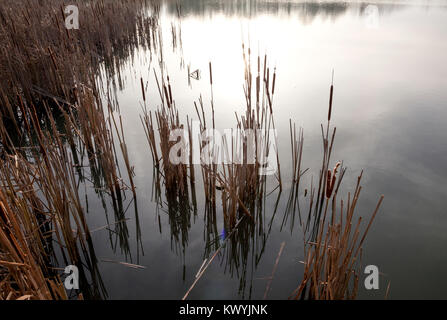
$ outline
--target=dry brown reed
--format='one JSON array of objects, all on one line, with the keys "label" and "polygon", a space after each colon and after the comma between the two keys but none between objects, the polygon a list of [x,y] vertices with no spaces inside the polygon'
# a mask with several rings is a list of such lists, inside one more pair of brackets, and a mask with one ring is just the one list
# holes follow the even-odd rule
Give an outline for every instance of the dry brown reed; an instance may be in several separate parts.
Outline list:
[{"label": "dry brown reed", "polygon": [[363,243],[383,200],[382,195],[362,235],[361,227],[362,217],[356,219],[354,216],[361,189],[360,183],[361,175],[360,175],[352,198],[348,193],[348,203],[340,202],[340,210],[337,209],[335,194],[332,199],[332,212],[328,213],[328,205],[325,208],[322,220],[318,222],[318,232],[315,241],[306,241],[305,248],[304,275],[301,283],[292,296],[296,299],[338,300],[345,299],[355,299],[358,292],[360,261]]},{"label": "dry brown reed", "polygon": [[[129,189],[132,191],[136,217],[138,220],[135,185],[133,180],[134,172],[128,154],[123,125],[118,103],[113,99],[109,87],[103,97],[96,86],[91,87],[81,86],[75,93],[76,102],[75,107],[65,111],[60,105],[59,109],[66,121],[66,135],[69,141],[79,139],[78,147],[72,146],[73,154],[77,155],[77,149],[84,149],[86,153],[94,188],[104,201],[103,193],[107,193],[110,197],[115,217],[115,226],[122,251],[127,255],[129,251],[127,226],[125,216],[124,202],[125,198],[125,191]],[[119,157],[123,160],[127,174],[128,182],[126,182],[121,172],[119,164]],[[103,98],[106,99],[107,107],[103,107]],[[117,152],[117,144],[121,152]],[[139,227],[136,234],[139,235]],[[78,158],[78,162],[83,160]]]},{"label": "dry brown reed", "polygon": [[[196,176],[192,159],[193,137],[192,121],[188,116],[186,126],[180,120],[169,77],[164,70],[161,32],[158,27],[159,5],[154,1],[73,1],[80,9],[82,33],[64,28],[64,1],[43,0],[29,9],[24,2],[6,0],[0,3],[0,49],[0,77],[7,80],[0,83],[0,135],[3,152],[0,161],[0,299],[67,299],[59,277],[51,268],[59,254],[66,264],[87,265],[93,282],[103,289],[83,205],[79,195],[79,185],[82,150],[86,152],[95,191],[110,193],[121,245],[128,253],[128,234],[123,203],[126,189],[131,189],[135,198],[134,174],[127,149],[122,120],[118,107],[112,103],[109,92],[103,97],[96,80],[103,68],[107,77],[117,74],[119,80],[123,60],[139,46],[158,51],[161,75],[155,79],[162,104],[153,115],[146,108],[147,99],[143,78],[141,84],[144,106],[141,119],[151,151],[155,173],[155,198],[161,205],[163,196],[167,203],[172,239],[185,250],[192,211],[196,213]],[[275,207],[275,214],[282,189],[281,170],[278,151],[273,108],[277,71],[268,67],[267,56],[252,58],[251,49],[243,44],[244,80],[245,115],[236,115],[235,135],[211,143],[222,145],[222,150],[213,149],[210,156],[223,155],[229,162],[200,164],[206,204],[205,209],[206,226],[216,237],[216,205],[220,193],[226,237],[224,256],[231,272],[242,266],[241,290],[245,289],[245,278],[249,250],[256,246],[255,264],[259,263],[274,216],[268,226],[264,221],[265,200],[267,196],[267,176],[260,174],[273,153],[276,159],[275,175],[278,197]],[[382,196],[365,230],[361,236],[361,217],[356,221],[354,215],[361,189],[359,176],[352,198],[349,193],[347,203],[341,202],[339,211],[337,199],[340,185],[346,170],[340,162],[331,167],[331,157],[336,130],[330,127],[334,87],[331,83],[327,128],[321,127],[324,151],[317,188],[310,187],[308,216],[303,225],[299,203],[301,177],[307,170],[302,170],[303,132],[290,123],[292,158],[292,184],[283,224],[290,218],[293,230],[295,211],[299,212],[299,220],[308,238],[305,242],[305,270],[303,281],[292,297],[316,299],[350,299],[356,296],[358,285],[358,265],[365,238],[383,200]],[[172,147],[180,141],[170,141],[170,135],[175,129],[187,129],[186,139],[190,153],[189,164],[171,162]],[[205,105],[201,96],[195,106],[202,134],[208,129]],[[212,62],[209,67],[211,126],[216,129]],[[181,27],[171,26],[173,50],[181,45]],[[214,255],[204,263],[193,286],[223,247],[216,242]],[[120,171],[116,144],[120,149],[130,187],[125,183]],[[203,141],[197,148],[201,155],[205,148]],[[56,116],[56,112],[63,120],[62,130]],[[100,296],[97,288],[88,297]],[[107,99],[107,107],[103,108],[103,98]],[[251,137],[242,132],[254,132]]]},{"label": "dry brown reed", "polygon": [[[39,231],[40,229],[40,224],[36,216],[31,213],[26,215],[17,215],[15,210],[9,206],[7,198],[0,188],[0,241],[2,250],[0,252],[0,300],[26,300],[37,299],[41,300],[58,299],[66,299],[67,297],[61,281],[58,277],[49,278],[45,276],[47,272],[44,262],[38,260],[43,258],[40,254],[35,254],[41,252],[42,236]],[[22,199],[15,198],[14,206],[27,210]]]},{"label": "dry brown reed", "polygon": [[43,100],[52,103],[53,99],[64,105],[73,104],[76,89],[83,85],[91,87],[90,79],[104,67],[107,76],[118,73],[123,60],[134,52],[137,46],[153,49],[158,21],[159,5],[154,1],[143,0],[131,1],[127,0],[113,1],[73,1],[69,3],[79,7],[80,30],[69,30],[65,28],[65,17],[64,8],[67,3],[62,0],[44,0],[31,4],[25,1],[5,0],[0,3],[0,77],[5,80],[0,83],[0,103],[6,107],[0,109],[4,122],[12,128],[20,128],[23,124],[20,107],[33,103],[37,108],[38,114],[42,113],[41,106]]},{"label": "dry brown reed", "polygon": [[[182,257],[188,242],[188,232],[191,225],[191,216],[197,214],[197,205],[195,189],[195,179],[194,166],[187,163],[185,158],[187,154],[188,144],[192,143],[192,130],[188,119],[187,126],[181,123],[173,95],[168,75],[164,76],[162,71],[160,78],[154,73],[162,105],[155,112],[153,117],[152,112],[147,110],[144,89],[142,93],[144,102],[143,113],[141,120],[151,152],[154,168],[153,182],[154,198],[160,208],[167,214],[171,231],[171,242],[177,252],[182,253]],[[186,134],[176,138],[180,140],[171,140],[171,132],[186,129]],[[172,161],[171,152],[183,157],[179,164]],[[176,145],[182,146],[179,150],[172,148]],[[189,158],[191,164],[193,159]],[[166,201],[166,211],[164,205]]]},{"label": "dry brown reed", "polygon": [[[41,129],[34,109],[32,116],[32,120],[29,124],[36,136],[37,144],[28,155],[16,149],[13,155],[5,155],[0,172],[0,179],[5,201],[13,211],[16,219],[33,222],[32,233],[33,238],[29,239],[34,244],[28,249],[32,250],[32,257],[40,263],[36,270],[43,269],[47,277],[51,274],[48,269],[51,264],[51,260],[56,259],[54,243],[57,243],[57,250],[61,255],[65,264],[79,265],[84,262],[90,266],[95,266],[95,257],[90,241],[89,231],[79,196],[76,176],[69,152],[63,145],[60,134],[51,135]],[[54,134],[57,130],[54,119],[50,117],[51,129]],[[2,228],[8,228],[8,221],[3,221]],[[92,276],[96,278],[96,274]]]},{"label": "dry brown reed", "polygon": [[[243,47],[245,68],[244,85],[243,85],[246,108],[245,114],[241,116],[236,114],[236,126],[231,136],[225,135],[220,142],[213,136],[209,136],[207,130],[216,128],[214,113],[215,105],[213,95],[213,75],[212,64],[209,63],[210,104],[207,109],[201,95],[194,104],[200,127],[200,134],[206,133],[209,141],[202,141],[198,149],[202,160],[200,165],[205,201],[205,229],[204,234],[207,245],[205,252],[205,260],[197,274],[196,279],[184,297],[186,299],[211,262],[222,252],[221,263],[225,263],[225,270],[240,277],[239,292],[250,297],[252,292],[253,273],[250,278],[248,266],[249,260],[254,267],[258,264],[264,251],[265,246],[279,202],[282,186],[278,154],[276,146],[276,136],[270,136],[271,130],[275,128],[273,117],[273,100],[277,72],[273,72],[273,83],[270,83],[270,69],[267,64],[267,56],[264,57],[264,62],[258,57],[256,82],[253,75],[250,48]],[[272,192],[278,189],[278,196],[270,223],[265,222],[265,203],[267,195],[267,177],[260,173],[266,168],[267,158],[270,162],[272,154],[277,170],[275,178],[277,183]],[[152,115],[146,112],[143,118],[155,165],[162,165],[157,158],[159,152],[155,150],[155,133]],[[220,195],[224,224],[223,236],[217,232],[216,201]],[[188,121],[188,133],[190,144],[192,136],[191,127]],[[206,110],[210,110],[211,115],[208,120]],[[194,178],[194,172],[190,170],[190,177]]]},{"label": "dry brown reed", "polygon": [[[349,192],[347,203],[342,200],[338,202],[338,194],[346,169],[341,162],[337,162],[332,170],[330,164],[336,129],[331,130],[330,124],[333,107],[333,98],[334,86],[332,81],[330,90],[328,120],[326,130],[321,126],[323,145],[323,159],[319,177],[318,190],[311,185],[308,200],[309,207],[307,219],[304,225],[304,275],[300,285],[293,294],[292,299],[323,299],[328,300],[355,299],[358,291],[360,260],[363,244],[367,234],[384,198],[382,194],[362,236],[361,222],[363,217],[355,218],[354,214],[362,188],[360,184],[363,172],[359,175],[353,195]],[[300,217],[301,226],[301,215],[299,209],[299,186],[302,174],[301,167],[303,140],[302,130],[297,137],[295,125],[290,124],[292,151],[293,175],[292,187],[285,215],[294,214],[297,206]]]},{"label": "dry brown reed", "polygon": [[292,158],[292,171],[291,188],[284,216],[281,227],[282,229],[289,222],[291,232],[293,231],[295,223],[295,213],[298,212],[300,227],[302,224],[302,219],[301,215],[299,198],[300,192],[300,186],[301,178],[309,169],[302,170],[303,149],[304,141],[304,136],[303,129],[300,128],[297,135],[296,125],[289,121],[290,129],[291,148]]},{"label": "dry brown reed", "polygon": [[[129,188],[135,193],[133,179],[133,168],[130,164],[121,117],[117,120],[109,102],[105,110],[102,105],[102,98],[97,88],[95,78],[103,67],[108,77],[118,72],[123,60],[139,46],[151,49],[156,45],[156,34],[159,5],[154,1],[75,1],[69,4],[77,5],[80,11],[80,26],[83,32],[65,29],[64,1],[40,1],[38,5],[30,5],[23,1],[7,1],[0,3],[0,35],[3,40],[0,45],[0,78],[7,80],[0,83],[0,134],[2,147],[0,176],[3,208],[11,208],[5,216],[13,212],[17,221],[23,223],[22,232],[26,232],[27,242],[17,242],[24,248],[14,248],[22,251],[12,257],[13,252],[5,253],[3,248],[8,246],[7,239],[3,237],[1,255],[6,254],[5,262],[33,265],[32,271],[22,266],[13,269],[9,263],[7,273],[2,269],[1,283],[6,289],[6,298],[17,298],[19,293],[28,292],[31,298],[62,298],[67,297],[55,289],[57,284],[50,267],[57,255],[62,256],[65,264],[88,266],[91,280],[98,283],[98,290],[103,290],[86,221],[84,209],[79,193],[83,152],[86,151],[93,183],[99,194],[106,190],[111,196],[117,221],[124,221],[123,190]],[[118,139],[122,157],[127,170],[130,187],[125,184],[119,169],[114,139]],[[121,223],[116,223],[122,243],[126,242],[127,227]],[[2,231],[11,228],[9,220],[2,220]],[[84,293],[85,297],[98,297],[100,293],[96,291]],[[31,252],[26,261],[20,263],[21,255]],[[45,277],[50,291],[45,291]],[[17,228],[15,237],[21,237]],[[30,245],[30,239],[36,240]]]},{"label": "dry brown reed", "polygon": [[[173,191],[175,196],[181,198],[188,195],[188,167],[183,163],[176,164],[171,161],[170,156],[171,148],[180,141],[170,141],[170,134],[177,129],[182,130],[186,127],[180,121],[179,114],[172,96],[172,92],[168,76],[166,80],[162,78],[160,84],[157,75],[156,77],[162,104],[159,109],[155,112],[155,124],[151,112],[144,108],[144,113],[141,119],[151,151],[154,165],[162,174],[165,186],[168,190]],[[188,141],[193,137],[187,136]],[[156,137],[160,138],[159,144]],[[185,152],[185,150],[178,150],[181,151]]]},{"label": "dry brown reed", "polygon": [[237,129],[229,142],[225,137],[223,147],[226,158],[231,161],[222,164],[222,170],[218,175],[218,180],[222,187],[222,202],[226,227],[231,229],[241,214],[245,214],[256,222],[256,211],[261,207],[267,193],[266,187],[267,175],[261,174],[272,155],[275,154],[275,176],[278,183],[275,189],[282,190],[282,184],[276,134],[273,113],[273,98],[275,89],[276,71],[274,71],[272,86],[270,83],[270,69],[267,63],[267,54],[262,64],[260,56],[257,57],[257,63],[253,70],[250,46],[246,51],[244,43],[242,46],[245,69],[244,88],[246,107],[245,115],[239,118],[236,114],[237,124]]}]

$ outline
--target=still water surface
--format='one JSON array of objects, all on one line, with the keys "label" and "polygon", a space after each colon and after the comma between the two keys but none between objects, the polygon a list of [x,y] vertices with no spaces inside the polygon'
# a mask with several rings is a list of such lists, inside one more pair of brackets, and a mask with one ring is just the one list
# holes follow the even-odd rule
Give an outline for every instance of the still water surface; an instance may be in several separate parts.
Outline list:
[{"label": "still water surface", "polygon": [[[332,160],[343,160],[348,169],[344,182],[347,191],[353,189],[356,176],[364,169],[363,191],[357,213],[363,216],[371,215],[380,194],[385,194],[385,200],[364,247],[363,265],[376,264],[382,273],[379,290],[373,292],[360,288],[360,298],[383,298],[387,284],[391,282],[390,298],[447,298],[447,187],[447,104],[447,41],[447,8],[440,2],[420,1],[342,2],[192,1],[182,1],[181,18],[172,1],[162,6],[160,21],[164,40],[163,55],[176,103],[182,117],[195,116],[194,103],[201,94],[208,107],[210,99],[208,64],[212,62],[216,126],[221,129],[235,127],[234,112],[242,113],[244,109],[242,43],[249,44],[254,56],[267,54],[270,66],[277,69],[274,109],[284,181],[290,176],[289,117],[304,129],[304,168],[310,167],[305,183],[318,175],[322,150],[320,124],[325,122],[332,69],[335,83],[333,123],[338,129]],[[126,64],[121,74],[123,85],[118,94],[131,163],[135,167],[139,224],[142,236],[139,242],[133,202],[126,213],[130,253],[122,251],[115,235],[106,229],[93,232],[93,240],[101,274],[110,299],[179,299],[187,291],[203,261],[212,252],[206,239],[219,238],[222,228],[221,210],[218,210],[217,233],[209,233],[204,220],[204,193],[198,190],[198,213],[185,221],[170,221],[152,200],[152,163],[149,149],[139,117],[142,103],[140,76],[148,82],[149,108],[155,110],[159,102],[153,70],[159,70],[157,57],[140,50]],[[274,299],[286,299],[299,284],[303,271],[302,229],[297,225],[280,230],[289,191],[287,182],[274,216],[275,193],[268,198],[265,213],[266,223],[257,236],[240,244],[238,255],[234,256],[224,249],[189,295],[190,299],[262,299],[282,241],[286,243],[268,297]],[[88,192],[90,229],[108,224],[101,205],[93,192]],[[187,65],[192,70],[200,69],[202,77],[188,84]],[[181,30],[181,42],[173,49],[171,27]],[[134,269],[108,261],[127,261],[147,268]],[[379,16],[368,16],[371,4]]]}]

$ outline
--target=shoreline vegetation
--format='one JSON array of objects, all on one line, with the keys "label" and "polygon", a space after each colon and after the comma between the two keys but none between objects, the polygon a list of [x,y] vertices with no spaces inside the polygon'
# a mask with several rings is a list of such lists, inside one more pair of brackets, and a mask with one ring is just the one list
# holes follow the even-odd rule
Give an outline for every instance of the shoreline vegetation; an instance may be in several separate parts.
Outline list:
[{"label": "shoreline vegetation", "polygon": [[[193,119],[198,119],[201,134],[215,128],[212,61],[203,77],[209,76],[211,101],[194,100],[196,115],[187,115],[183,124],[163,58],[163,38],[159,25],[161,2],[148,0],[90,1],[73,1],[79,7],[82,32],[64,29],[64,0],[32,2],[5,0],[0,5],[0,72],[0,259],[0,299],[11,300],[52,299],[107,299],[108,293],[99,270],[90,228],[85,217],[89,212],[87,195],[83,198],[82,189],[91,184],[106,213],[113,210],[113,221],[107,219],[111,246],[130,257],[129,233],[126,214],[131,203],[135,212],[137,243],[141,237],[134,167],[128,150],[119,103],[114,97],[116,86],[123,87],[120,71],[125,61],[141,48],[157,59],[159,72],[154,68],[156,87],[149,88],[141,77],[142,112],[140,118],[147,140],[153,163],[152,200],[169,215],[172,240],[180,251],[186,247],[191,220],[203,207],[207,242],[205,259],[184,299],[188,296],[218,254],[222,253],[231,273],[249,259],[246,242],[253,241],[254,250],[263,252],[283,192],[288,194],[282,225],[302,231],[304,247],[304,275],[295,292],[283,294],[291,299],[355,299],[358,291],[362,248],[368,232],[383,200],[382,195],[365,226],[356,209],[362,188],[360,173],[352,193],[338,195],[346,169],[342,162],[331,160],[336,131],[331,125],[334,85],[330,87],[327,124],[321,127],[323,147],[322,163],[315,184],[302,188],[302,176],[310,172],[302,166],[304,133],[289,119],[292,166],[291,175],[282,172],[275,133],[274,104],[277,69],[271,67],[267,56],[253,56],[250,46],[243,43],[244,77],[243,81],[245,114],[235,114],[235,130],[256,130],[261,133],[252,141],[238,135],[216,142],[229,159],[242,158],[241,162],[191,164],[173,164],[168,157],[175,142],[168,139],[174,129],[186,129],[188,144],[193,145]],[[74,265],[79,268],[79,290],[66,291],[63,282],[63,266]],[[276,172],[273,176],[260,175],[263,159],[247,163],[251,148],[255,156],[274,159]],[[162,104],[154,111],[148,107],[148,90],[158,91]],[[266,199],[277,193],[276,205],[270,221],[265,221]],[[172,49],[181,46],[181,29],[172,26]],[[225,231],[223,238],[217,230],[217,219],[222,219]],[[202,191],[204,195],[204,205],[197,200]],[[242,262],[232,260],[235,255],[242,258]],[[204,151],[205,145],[199,144],[200,151]],[[178,18],[182,7],[177,5]],[[275,271],[282,248],[275,264]],[[208,155],[214,157],[214,149]],[[211,241],[221,238],[222,242]]]}]

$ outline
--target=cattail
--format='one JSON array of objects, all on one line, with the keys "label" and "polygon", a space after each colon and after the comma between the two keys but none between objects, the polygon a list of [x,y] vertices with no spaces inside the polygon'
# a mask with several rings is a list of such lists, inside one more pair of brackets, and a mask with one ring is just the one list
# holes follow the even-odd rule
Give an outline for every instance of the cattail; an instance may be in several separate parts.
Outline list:
[{"label": "cattail", "polygon": [[141,82],[141,88],[143,97],[143,101],[146,102],[145,93],[143,79],[142,77],[140,78]]},{"label": "cattail", "polygon": [[276,75],[276,68],[275,66],[273,78],[272,89],[272,96],[273,96],[275,91]]},{"label": "cattail", "polygon": [[333,90],[334,88],[333,83],[334,71],[332,71],[332,80],[330,90],[329,106],[328,117],[328,121],[332,120],[331,119],[332,108],[333,98]]},{"label": "cattail", "polygon": [[172,96],[172,92],[170,82],[169,76],[167,76],[168,85],[169,95],[169,99],[171,105],[173,102]]},{"label": "cattail", "polygon": [[[326,192],[326,197],[329,198],[331,197],[332,191],[332,175],[331,170],[328,170],[327,175]],[[335,175],[334,178],[335,180]]]},{"label": "cattail", "polygon": [[329,198],[332,196],[332,193],[334,189],[336,180],[337,180],[336,175],[341,164],[339,161],[334,168],[333,171],[332,175],[331,172],[331,170],[328,170],[327,184],[326,191],[326,197]]},{"label": "cattail", "polygon": [[266,73],[267,59],[267,55],[265,55],[264,60],[264,65],[263,78],[265,82],[266,77]]},{"label": "cattail", "polygon": [[213,85],[212,69],[212,65],[211,62],[209,62],[209,66],[210,80],[210,84]]}]

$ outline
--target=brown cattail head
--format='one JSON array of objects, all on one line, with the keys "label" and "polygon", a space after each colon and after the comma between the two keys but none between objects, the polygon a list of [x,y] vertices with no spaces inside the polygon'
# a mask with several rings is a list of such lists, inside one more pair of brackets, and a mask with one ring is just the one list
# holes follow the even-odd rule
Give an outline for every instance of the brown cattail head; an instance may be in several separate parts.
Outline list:
[{"label": "brown cattail head", "polygon": [[273,78],[272,89],[272,96],[273,96],[275,91],[276,75],[276,68],[275,66]]},{"label": "brown cattail head", "polygon": [[333,84],[334,70],[332,72],[332,80],[330,90],[329,106],[328,117],[328,121],[332,120],[331,119],[332,108],[333,98],[333,92],[334,88]]},{"label": "brown cattail head", "polygon": [[331,170],[328,170],[327,186],[326,191],[326,197],[329,198],[331,197],[335,186],[336,179],[336,175],[340,166],[341,166],[341,162],[338,162],[334,168],[333,171],[333,173],[331,173]]},{"label": "brown cattail head", "polygon": [[169,76],[167,76],[168,85],[169,95],[169,99],[171,105],[173,102],[172,96],[172,92],[170,82]]},{"label": "brown cattail head", "polygon": [[146,101],[144,87],[143,79],[142,77],[140,78],[141,82],[141,86],[143,98],[144,103]]},{"label": "brown cattail head", "polygon": [[328,170],[327,175],[326,192],[326,197],[329,198],[331,197],[332,189],[331,191],[332,181],[332,174],[331,170]]},{"label": "brown cattail head", "polygon": [[213,85],[212,70],[212,66],[211,62],[209,62],[209,66],[210,78],[210,84]]}]

